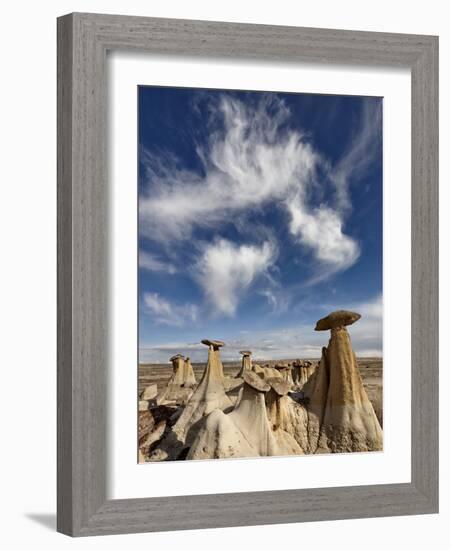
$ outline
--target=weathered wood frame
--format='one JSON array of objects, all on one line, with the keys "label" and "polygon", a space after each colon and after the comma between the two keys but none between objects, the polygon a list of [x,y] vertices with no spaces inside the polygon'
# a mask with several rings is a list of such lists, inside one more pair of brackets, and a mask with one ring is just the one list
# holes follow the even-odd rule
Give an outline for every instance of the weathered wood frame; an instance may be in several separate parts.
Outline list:
[{"label": "weathered wood frame", "polygon": [[[75,13],[58,18],[58,494],[57,527],[60,532],[75,536],[188,529],[432,513],[438,512],[438,37],[364,32]],[[106,391],[108,324],[107,278],[108,224],[108,190],[106,148],[106,51],[124,49],[161,54],[225,57],[341,64],[383,65],[409,67],[412,75],[412,442],[412,482],[399,484],[120,500],[106,500]]]}]

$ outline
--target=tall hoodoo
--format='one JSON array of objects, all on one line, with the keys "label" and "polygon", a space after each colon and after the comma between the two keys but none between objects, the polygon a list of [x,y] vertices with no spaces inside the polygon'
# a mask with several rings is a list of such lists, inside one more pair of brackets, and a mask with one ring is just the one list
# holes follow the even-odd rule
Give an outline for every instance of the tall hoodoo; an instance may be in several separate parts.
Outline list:
[{"label": "tall hoodoo", "polygon": [[171,431],[156,451],[150,455],[150,460],[169,460],[177,457],[182,450],[190,446],[195,437],[200,426],[200,420],[216,409],[232,408],[232,402],[226,394],[224,386],[223,368],[219,350],[225,343],[218,341],[202,340],[202,343],[208,346],[208,361],[200,383],[188,401],[181,415],[174,425]]},{"label": "tall hoodoo", "polygon": [[187,456],[188,459],[222,458],[233,457],[270,456],[285,454],[279,447],[269,424],[265,404],[264,394],[270,390],[270,386],[256,374],[250,371],[243,374],[244,382],[242,396],[236,408],[228,415],[217,409],[209,415],[194,441]]},{"label": "tall hoodoo", "polygon": [[242,355],[242,359],[241,368],[239,372],[236,376],[238,378],[242,378],[245,372],[248,372],[252,370],[252,362],[251,358],[252,352],[247,350],[243,351],[238,352]]},{"label": "tall hoodoo", "polygon": [[[210,365],[215,377],[219,378],[223,380],[224,379],[223,366],[220,356],[220,348],[224,346],[224,341],[204,339],[200,342],[205,345],[209,347],[208,356],[208,365]],[[206,373],[205,370],[204,377]]]},{"label": "tall hoodoo", "polygon": [[195,376],[192,382],[192,377],[186,378],[186,365],[184,357],[180,354],[176,354],[169,359],[172,362],[173,372],[172,376],[168,383],[167,387],[160,397],[159,395],[157,402],[160,404],[184,404],[192,393],[192,388],[195,384]]},{"label": "tall hoodoo", "polygon": [[180,354],[176,354],[170,358],[173,368],[173,374],[171,382],[175,384],[182,385],[184,381],[184,363],[185,365],[184,357]]},{"label": "tall hoodoo", "polygon": [[382,430],[371,403],[364,388],[359,371],[355,354],[352,348],[350,337],[346,327],[357,321],[361,316],[354,312],[339,310],[318,321],[315,330],[331,330],[331,336],[326,352],[322,357],[325,363],[329,379],[327,395],[316,453],[337,452],[360,452],[381,450],[383,443]]},{"label": "tall hoodoo", "polygon": [[192,365],[191,366],[190,358],[186,356],[184,363],[184,385],[188,387],[191,387],[196,385],[196,380]]}]

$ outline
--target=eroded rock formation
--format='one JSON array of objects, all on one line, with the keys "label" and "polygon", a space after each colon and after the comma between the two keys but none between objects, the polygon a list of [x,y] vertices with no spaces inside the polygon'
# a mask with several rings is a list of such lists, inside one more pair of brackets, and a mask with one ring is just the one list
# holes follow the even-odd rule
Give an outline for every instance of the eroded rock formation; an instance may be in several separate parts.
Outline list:
[{"label": "eroded rock formation", "polygon": [[252,371],[259,375],[262,379],[267,380],[271,378],[278,378],[283,379],[283,376],[280,371],[275,368],[268,366],[270,365],[266,365],[263,367],[257,364],[252,365]]},{"label": "eroded rock formation", "polygon": [[301,390],[313,373],[315,368],[312,362],[307,360],[301,360],[299,359],[293,362],[293,370],[292,372],[293,382],[297,389]]},{"label": "eroded rock formation", "polygon": [[268,421],[265,403],[264,394],[270,390],[270,386],[259,376],[250,371],[243,374],[244,382],[242,396],[238,404],[229,415],[220,410],[216,410],[209,415],[196,437],[187,456],[188,459],[227,458],[234,457],[269,456],[285,454],[280,448]]},{"label": "eroded rock formation", "polygon": [[322,347],[322,355],[318,366],[303,388],[303,392],[307,399],[307,448],[304,450],[310,454],[315,453],[317,447],[324,415],[328,392],[329,384],[329,373],[326,358],[327,347]]},{"label": "eroded rock formation", "polygon": [[195,376],[188,357],[186,361],[182,355],[177,354],[170,358],[173,368],[173,373],[164,392],[158,398],[158,404],[173,404],[182,405],[188,400],[196,383]]},{"label": "eroded rock formation", "polygon": [[306,437],[307,415],[306,410],[300,405],[294,402],[288,394],[290,389],[289,385],[285,380],[278,378],[271,378],[266,381],[271,388],[266,394],[265,398],[267,413],[270,425],[280,448],[284,452],[281,454],[288,454],[299,455],[304,454],[304,450],[307,446]]},{"label": "eroded rock formation", "polygon": [[[263,367],[251,363],[251,351],[242,351],[241,369],[236,377],[225,377],[220,352],[223,342],[215,340],[202,340],[208,347],[208,360],[200,383],[184,405],[173,409],[174,413],[154,422],[155,436],[140,429],[140,447],[145,460],[205,459],[218,458],[376,451],[382,449],[382,429],[363,385],[347,328],[361,317],[357,313],[342,310],[334,312],[317,322],[316,330],[331,330],[331,336],[327,347],[322,347],[322,356],[317,366],[310,361],[297,359],[291,365],[285,361],[273,366],[268,364]],[[189,360],[177,355],[172,358],[174,369],[171,386],[180,387],[188,381],[196,383]],[[142,422],[149,416],[148,402],[142,400]],[[148,395],[153,395],[154,390],[148,390]]]},{"label": "eroded rock formation", "polygon": [[245,372],[248,372],[252,370],[252,362],[251,358],[252,352],[247,350],[246,351],[242,351],[238,352],[242,355],[242,359],[241,368],[239,372],[236,376],[238,378],[242,378]]},{"label": "eroded rock formation", "polygon": [[[322,355],[320,370],[326,370],[326,375],[322,374],[322,379],[328,378],[328,387],[326,398],[323,402],[323,410],[319,436],[315,453],[340,452],[353,452],[376,451],[382,449],[383,439],[381,427],[363,385],[349,334],[345,326],[355,323],[360,317],[358,313],[342,311],[337,311],[318,321],[315,330],[331,330],[331,336],[328,346]],[[325,397],[322,392],[321,399]]]},{"label": "eroded rock formation", "polygon": [[274,368],[274,369],[278,371],[284,380],[288,383],[290,388],[294,385],[293,377],[292,375],[292,371],[293,369],[291,365],[281,364],[276,364]]},{"label": "eroded rock formation", "polygon": [[184,381],[183,383],[185,387],[193,387],[195,386],[197,382],[195,376],[189,357],[186,357],[184,363]]},{"label": "eroded rock formation", "polygon": [[223,342],[218,341],[202,340],[202,343],[208,346],[208,361],[202,378],[198,386],[189,399],[182,413],[159,447],[150,456],[150,460],[170,460],[178,457],[183,450],[189,448],[201,425],[201,420],[214,410],[232,408],[233,404],[225,392],[223,370],[219,349],[223,346]]}]

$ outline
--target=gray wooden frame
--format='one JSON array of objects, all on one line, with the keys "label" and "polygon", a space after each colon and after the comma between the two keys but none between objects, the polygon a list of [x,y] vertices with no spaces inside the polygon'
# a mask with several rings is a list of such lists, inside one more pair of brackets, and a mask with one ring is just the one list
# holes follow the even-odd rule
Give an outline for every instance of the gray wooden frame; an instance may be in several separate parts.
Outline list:
[{"label": "gray wooden frame", "polygon": [[[438,512],[438,37],[430,36],[363,32],[75,13],[58,18],[58,484],[57,527],[59,531],[74,536],[189,529],[430,513]],[[106,393],[108,325],[107,276],[108,227],[108,189],[106,153],[106,51],[125,49],[148,53],[292,61],[410,67],[412,76],[412,478],[411,483],[381,485],[119,500],[106,500]]]}]

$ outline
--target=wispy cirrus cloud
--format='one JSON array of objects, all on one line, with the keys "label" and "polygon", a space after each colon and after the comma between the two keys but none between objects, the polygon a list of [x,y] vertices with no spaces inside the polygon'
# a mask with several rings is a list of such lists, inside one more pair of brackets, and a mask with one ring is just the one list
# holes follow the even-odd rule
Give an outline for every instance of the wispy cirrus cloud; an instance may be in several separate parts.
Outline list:
[{"label": "wispy cirrus cloud", "polygon": [[271,313],[278,314],[285,313],[288,309],[291,303],[291,297],[287,291],[280,288],[276,285],[277,286],[267,287],[259,290],[259,294],[265,298],[267,302],[271,309]]},{"label": "wispy cirrus cloud", "polygon": [[196,321],[198,314],[198,306],[194,304],[184,304],[182,305],[174,303],[154,292],[145,292],[143,295],[143,303],[144,311],[151,316],[153,321],[157,324],[177,326],[182,326],[188,323]]},{"label": "wispy cirrus cloud", "polygon": [[379,153],[382,143],[382,106],[381,102],[373,102],[368,98],[363,104],[361,120],[346,151],[338,162],[329,171],[330,177],[335,187],[336,193],[336,207],[342,212],[348,211],[351,207],[349,192],[350,183],[364,174],[372,164]]},{"label": "wispy cirrus cloud", "polygon": [[140,250],[139,253],[139,268],[153,272],[162,272],[170,274],[175,274],[177,270],[176,266],[172,263],[166,261],[148,252]]},{"label": "wispy cirrus cloud", "polygon": [[196,276],[202,288],[209,303],[213,305],[215,311],[229,316],[235,313],[240,296],[254,281],[258,277],[267,272],[268,268],[272,265],[276,258],[276,249],[273,244],[266,240],[261,246],[245,245],[237,245],[225,239],[220,239],[207,245],[196,266]]},{"label": "wispy cirrus cloud", "polygon": [[167,158],[162,163],[159,155],[143,152],[143,160],[152,192],[140,198],[140,211],[141,231],[150,238],[163,239],[188,239],[194,226],[215,226],[230,218],[231,212],[243,212],[249,208],[257,208],[270,201],[284,199],[290,190],[309,185],[317,160],[317,155],[299,132],[283,128],[290,114],[284,103],[273,96],[266,96],[256,105],[250,106],[224,95],[210,111],[210,126],[216,121],[221,128],[210,132],[207,144],[197,148],[197,154],[202,163],[202,174],[182,169],[176,159]]}]

